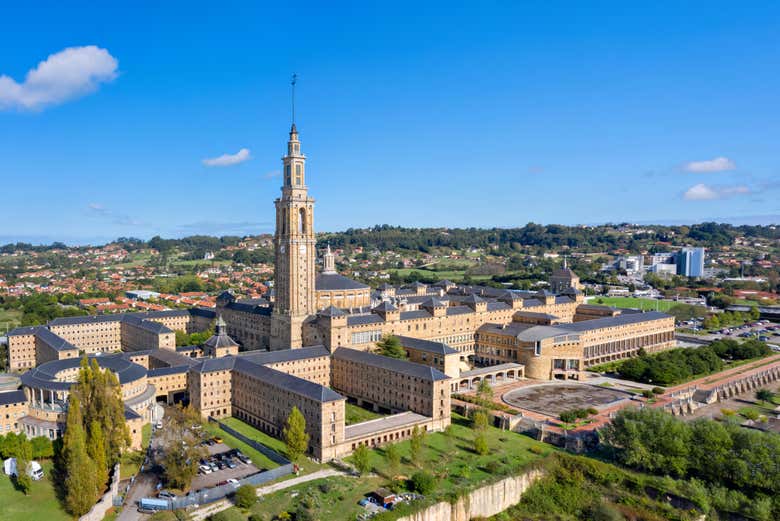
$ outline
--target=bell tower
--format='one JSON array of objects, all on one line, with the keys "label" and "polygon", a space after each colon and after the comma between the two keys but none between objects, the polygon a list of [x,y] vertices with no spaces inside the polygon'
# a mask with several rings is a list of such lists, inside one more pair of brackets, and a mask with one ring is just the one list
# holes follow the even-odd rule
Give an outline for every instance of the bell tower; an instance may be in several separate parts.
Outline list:
[{"label": "bell tower", "polygon": [[298,131],[293,122],[287,147],[287,153],[282,159],[284,181],[281,197],[276,200],[276,232],[274,236],[274,252],[275,256],[274,287],[276,296],[271,317],[271,351],[303,347],[303,321],[314,312],[316,307],[314,281],[315,274],[314,201],[308,194],[306,187],[306,157],[301,152],[301,144],[298,138]]}]

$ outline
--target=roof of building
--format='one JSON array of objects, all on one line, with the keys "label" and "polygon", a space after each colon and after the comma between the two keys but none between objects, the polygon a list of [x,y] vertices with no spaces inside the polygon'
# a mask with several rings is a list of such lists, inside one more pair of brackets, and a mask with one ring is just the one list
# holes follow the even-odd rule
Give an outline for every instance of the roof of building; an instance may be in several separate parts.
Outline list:
[{"label": "roof of building", "polygon": [[317,312],[318,315],[328,317],[336,317],[345,316],[346,314],[344,311],[332,305],[331,305]]},{"label": "roof of building", "polygon": [[263,365],[293,361],[318,357],[327,357],[331,353],[323,346],[314,346],[297,349],[289,349],[277,351],[270,351],[258,350],[241,352],[236,356],[259,365]]},{"label": "roof of building", "polygon": [[[74,357],[65,359],[47,362],[26,372],[21,376],[22,384],[28,387],[56,390],[68,390],[75,382],[57,381],[57,374],[62,371],[79,367],[81,363],[81,358]],[[87,358],[97,360],[99,367],[103,369],[109,369],[118,376],[121,385],[141,378],[147,374],[147,370],[143,367],[126,359],[122,353],[113,355],[92,355]]]},{"label": "roof of building", "polygon": [[347,348],[338,348],[333,353],[334,359],[350,360],[354,362],[381,368],[394,372],[418,378],[424,380],[435,381],[449,379],[447,375],[429,366],[398,359],[363,351]]},{"label": "roof of building", "polygon": [[421,303],[421,306],[430,308],[445,307],[448,305],[443,302],[435,297],[429,297]]},{"label": "roof of building", "polygon": [[432,316],[429,312],[423,309],[407,311],[400,312],[399,316],[400,320],[412,320],[417,319],[428,318]]},{"label": "roof of building", "polygon": [[336,392],[329,388],[315,383],[271,368],[266,366],[256,364],[242,358],[235,358],[235,371],[253,376],[270,385],[281,388],[319,402],[328,402],[342,400],[346,399]]},{"label": "roof of building", "polygon": [[459,352],[444,343],[404,336],[400,336],[396,335],[403,347],[443,355],[457,354]]},{"label": "roof of building", "polygon": [[458,315],[463,314],[474,313],[474,310],[468,306],[463,305],[461,306],[451,306],[447,307],[446,311],[446,315],[450,316],[453,315]]},{"label": "roof of building", "polygon": [[189,366],[170,366],[166,367],[151,369],[148,370],[147,375],[149,378],[169,375],[185,373],[189,370]]},{"label": "roof of building", "polygon": [[124,411],[125,420],[135,420],[143,418],[137,413],[130,408],[125,406]]},{"label": "roof of building", "polygon": [[18,389],[12,391],[0,392],[0,405],[8,405],[18,403],[26,402],[27,398],[24,391],[22,389]]},{"label": "roof of building", "polygon": [[18,327],[8,332],[7,336],[11,337],[12,336],[21,336],[32,335],[35,333],[36,329],[44,326],[25,326],[23,327]]},{"label": "roof of building", "polygon": [[225,308],[241,312],[257,314],[270,316],[272,310],[270,306],[259,305],[250,301],[232,301],[227,304]]},{"label": "roof of building", "polygon": [[351,315],[347,317],[347,324],[351,326],[354,325],[363,325],[367,324],[380,323],[384,322],[384,320],[381,316],[374,314],[368,314],[366,315]]},{"label": "roof of building", "polygon": [[[191,366],[196,365],[198,361],[190,357],[170,349],[153,349],[143,352],[143,354],[147,354],[150,358],[160,362],[168,366],[183,366],[181,365]],[[127,357],[136,354],[140,354],[140,352],[128,352],[123,354]]]},{"label": "roof of building", "polygon": [[523,311],[522,310],[514,313],[513,317],[521,316],[519,317],[537,318],[553,320],[559,319],[560,317],[551,314],[539,312]]},{"label": "roof of building", "polygon": [[373,311],[383,312],[387,312],[398,311],[398,308],[389,301],[383,301],[373,308]]},{"label": "roof of building", "polygon": [[40,327],[36,329],[35,334],[36,339],[44,343],[51,348],[57,351],[74,350],[79,349],[74,345],[58,335],[55,334],[45,327]]},{"label": "roof of building", "polygon": [[223,357],[203,359],[198,361],[192,368],[193,371],[199,373],[206,373],[220,371],[228,371],[234,368],[236,357],[232,356],[227,356]]},{"label": "roof of building", "polygon": [[622,313],[618,316],[598,318],[596,319],[557,325],[556,327],[570,331],[586,331],[596,329],[626,325],[654,320],[669,319],[671,315],[655,311],[640,313]]},{"label": "roof of building", "polygon": [[315,279],[315,288],[317,291],[346,290],[369,289],[369,286],[336,273],[319,273]]},{"label": "roof of building", "polygon": [[535,342],[547,338],[572,334],[572,332],[560,329],[556,326],[538,325],[514,322],[505,325],[493,323],[488,323],[484,324],[478,328],[477,332],[512,336],[521,341],[528,342]]}]

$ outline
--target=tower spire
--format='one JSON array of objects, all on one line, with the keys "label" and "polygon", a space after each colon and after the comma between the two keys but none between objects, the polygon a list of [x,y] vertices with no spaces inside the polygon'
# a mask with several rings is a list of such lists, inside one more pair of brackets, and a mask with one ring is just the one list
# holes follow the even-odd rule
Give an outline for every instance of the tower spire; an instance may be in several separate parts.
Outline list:
[{"label": "tower spire", "polygon": [[292,125],[291,127],[292,131],[295,131],[295,86],[297,82],[298,75],[294,72],[291,79],[291,109]]}]

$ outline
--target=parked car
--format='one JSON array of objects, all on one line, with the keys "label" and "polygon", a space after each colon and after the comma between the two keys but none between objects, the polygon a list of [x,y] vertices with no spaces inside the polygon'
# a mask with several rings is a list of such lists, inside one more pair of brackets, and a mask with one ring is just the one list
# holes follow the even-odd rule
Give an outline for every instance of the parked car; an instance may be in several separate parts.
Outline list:
[{"label": "parked car", "polygon": [[213,471],[211,467],[209,465],[203,464],[199,466],[200,471],[204,474],[209,474]]},{"label": "parked car", "polygon": [[227,480],[227,483],[234,486],[234,488],[237,488],[239,486],[239,482],[238,480],[234,478],[231,478]]},{"label": "parked car", "polygon": [[158,497],[161,498],[165,498],[172,499],[176,496],[173,493],[167,490],[163,490],[158,493]]},{"label": "parked car", "polygon": [[227,463],[228,468],[233,469],[237,467],[237,463],[232,458],[228,460]]}]

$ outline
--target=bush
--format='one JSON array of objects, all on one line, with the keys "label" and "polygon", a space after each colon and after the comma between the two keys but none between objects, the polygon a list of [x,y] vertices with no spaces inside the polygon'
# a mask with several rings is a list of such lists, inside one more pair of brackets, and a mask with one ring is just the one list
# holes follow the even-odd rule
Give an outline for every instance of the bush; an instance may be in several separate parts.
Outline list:
[{"label": "bush", "polygon": [[412,476],[411,480],[412,488],[419,493],[423,495],[428,495],[432,493],[436,487],[437,484],[436,479],[432,474],[424,471],[418,471]]},{"label": "bush", "polygon": [[234,499],[236,506],[243,509],[247,509],[251,507],[257,500],[257,494],[255,488],[250,485],[243,485],[236,490]]},{"label": "bush", "polygon": [[267,519],[264,515],[257,513],[253,514],[252,514],[248,517],[248,521],[267,521]]},{"label": "bush", "polygon": [[490,451],[486,436],[483,432],[479,432],[476,436],[474,440],[474,450],[477,454],[482,455],[487,455]]},{"label": "bush", "polygon": [[654,397],[655,396],[652,390],[651,390],[646,389],[641,392],[642,396],[648,399],[650,399]]},{"label": "bush", "polygon": [[661,394],[665,393],[665,389],[661,387],[653,387],[652,390],[653,393],[657,395],[661,395]]},{"label": "bush", "polygon": [[577,417],[574,411],[564,411],[560,413],[559,418],[562,422],[568,423],[572,423],[576,421]]},{"label": "bush", "polygon": [[587,409],[587,413],[590,415],[594,415],[598,414],[599,411],[595,408],[594,407],[590,407]]}]

